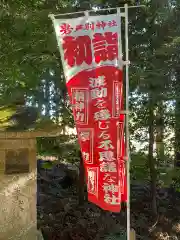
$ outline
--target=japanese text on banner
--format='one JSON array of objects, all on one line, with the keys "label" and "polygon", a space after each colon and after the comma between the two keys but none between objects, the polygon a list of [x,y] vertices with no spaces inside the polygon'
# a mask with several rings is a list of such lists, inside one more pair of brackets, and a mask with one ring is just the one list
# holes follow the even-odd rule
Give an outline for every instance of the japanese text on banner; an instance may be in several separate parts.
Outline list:
[{"label": "japanese text on banner", "polygon": [[83,17],[75,19],[61,20],[55,20],[55,29],[60,48],[64,71],[66,78],[66,82],[72,105],[74,118],[76,126],[86,174],[88,194],[88,200],[107,210],[116,212],[120,211],[121,195],[124,191],[124,166],[120,161],[122,153],[121,148],[117,143],[119,138],[123,138],[123,127],[120,132],[118,123],[124,121],[120,118],[122,107],[122,90],[123,86],[122,79],[122,66],[120,66],[121,55],[119,43],[121,42],[119,33],[120,25],[120,20],[115,13],[110,15],[87,17]]}]

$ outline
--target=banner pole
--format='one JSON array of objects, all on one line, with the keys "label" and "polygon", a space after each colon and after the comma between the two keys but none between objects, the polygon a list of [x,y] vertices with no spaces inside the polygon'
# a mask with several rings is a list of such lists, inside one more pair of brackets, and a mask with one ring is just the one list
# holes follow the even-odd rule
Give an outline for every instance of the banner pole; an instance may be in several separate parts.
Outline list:
[{"label": "banner pole", "polygon": [[[75,12],[66,13],[56,14],[49,14],[48,16],[51,18],[52,15],[55,17],[68,15],[83,14],[84,14],[84,11],[79,11]],[[107,11],[115,10],[118,8],[104,8],[102,9],[95,9],[87,10],[88,13],[94,12],[98,12]],[[129,9],[145,7],[145,5],[131,5],[133,6],[128,6]],[[120,9],[124,9],[124,7],[119,7]]]},{"label": "banner pole", "polygon": [[131,229],[130,222],[130,162],[129,143],[129,50],[128,31],[128,4],[126,4],[124,5],[125,11],[125,57],[126,63],[125,67],[126,71],[125,75],[126,85],[126,124],[126,152],[127,160],[126,165],[127,183],[127,240],[130,240],[130,233]]}]

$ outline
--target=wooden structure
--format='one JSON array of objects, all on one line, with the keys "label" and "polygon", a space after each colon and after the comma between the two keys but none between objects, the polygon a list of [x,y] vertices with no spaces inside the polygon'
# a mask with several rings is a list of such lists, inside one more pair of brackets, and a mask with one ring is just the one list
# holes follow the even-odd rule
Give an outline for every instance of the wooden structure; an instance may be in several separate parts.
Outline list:
[{"label": "wooden structure", "polygon": [[41,137],[55,137],[61,134],[61,129],[54,129],[56,130],[46,131],[38,131],[16,132],[0,132],[0,175],[7,174],[15,174],[32,172],[33,169],[36,169],[36,138]]}]

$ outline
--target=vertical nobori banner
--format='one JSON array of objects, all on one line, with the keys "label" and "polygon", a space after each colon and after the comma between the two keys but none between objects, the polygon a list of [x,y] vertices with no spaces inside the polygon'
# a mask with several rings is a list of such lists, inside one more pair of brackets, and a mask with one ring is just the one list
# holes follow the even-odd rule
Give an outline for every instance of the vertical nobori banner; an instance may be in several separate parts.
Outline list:
[{"label": "vertical nobori banner", "polygon": [[67,87],[73,108],[73,112],[86,173],[88,193],[88,199],[100,207],[108,211],[119,212],[121,207],[121,202],[127,200],[126,191],[126,183],[124,157],[125,152],[124,133],[124,115],[120,113],[123,108],[123,75],[122,71],[123,65],[121,50],[121,19],[119,14],[115,14],[96,16],[89,16],[85,15],[86,16],[72,19],[53,19],[55,31],[61,55]]}]

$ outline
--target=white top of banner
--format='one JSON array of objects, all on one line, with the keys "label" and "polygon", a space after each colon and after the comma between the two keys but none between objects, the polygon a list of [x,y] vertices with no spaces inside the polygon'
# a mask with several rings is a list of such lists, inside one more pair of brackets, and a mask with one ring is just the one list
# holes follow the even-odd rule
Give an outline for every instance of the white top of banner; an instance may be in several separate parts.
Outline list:
[{"label": "white top of banner", "polygon": [[[122,58],[121,35],[121,19],[119,14],[108,14],[110,15],[92,16],[85,16],[77,18],[69,19],[54,19],[53,21],[56,35],[61,54],[62,62],[66,79],[67,82],[80,71],[85,70],[97,68],[100,66],[116,66],[122,70],[123,64]],[[113,44],[110,40],[109,43],[105,40],[103,41],[99,39],[99,42],[93,43],[93,37],[96,33],[102,35],[107,33],[111,34],[113,39],[114,34],[117,34],[118,38],[118,57],[113,60],[109,60],[101,61],[98,64],[94,56],[95,51],[107,51],[108,47],[113,49]],[[89,51],[87,54],[87,45],[85,41],[84,43],[76,41],[80,36],[84,36],[88,37],[91,41],[89,45],[90,45],[92,56],[92,60],[91,64],[87,64],[87,62],[82,60],[82,64],[78,64],[76,58],[81,55],[89,54]],[[69,50],[72,59],[74,53],[74,64],[69,65],[67,61],[67,55]],[[70,43],[65,46],[64,41],[65,37],[71,39],[71,44]]]}]

